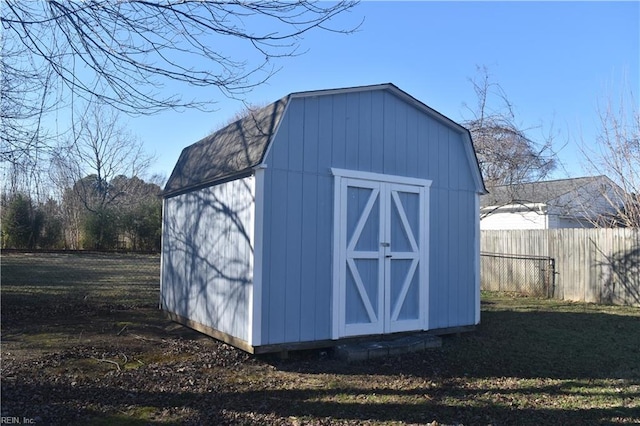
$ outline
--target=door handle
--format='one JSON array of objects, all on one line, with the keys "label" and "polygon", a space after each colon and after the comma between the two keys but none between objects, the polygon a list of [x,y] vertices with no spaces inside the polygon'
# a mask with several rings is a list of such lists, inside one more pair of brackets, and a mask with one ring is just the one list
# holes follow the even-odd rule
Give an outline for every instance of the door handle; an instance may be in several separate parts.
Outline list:
[{"label": "door handle", "polygon": [[390,255],[386,255],[385,258],[392,258],[392,255],[388,254]]},{"label": "door handle", "polygon": [[382,242],[379,244],[383,247],[389,247],[390,245],[390,243],[386,242]]}]

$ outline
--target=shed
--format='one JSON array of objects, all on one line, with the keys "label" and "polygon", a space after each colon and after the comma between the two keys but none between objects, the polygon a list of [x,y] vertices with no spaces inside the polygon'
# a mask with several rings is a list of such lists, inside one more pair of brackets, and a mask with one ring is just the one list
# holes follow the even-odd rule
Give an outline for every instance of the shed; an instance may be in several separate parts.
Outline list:
[{"label": "shed", "polygon": [[352,337],[419,331],[450,332],[472,327],[480,321],[479,236],[479,197],[486,192],[468,130],[391,84],[292,93],[184,149],[164,189],[161,282],[161,307],[172,319],[252,353],[327,346]]}]

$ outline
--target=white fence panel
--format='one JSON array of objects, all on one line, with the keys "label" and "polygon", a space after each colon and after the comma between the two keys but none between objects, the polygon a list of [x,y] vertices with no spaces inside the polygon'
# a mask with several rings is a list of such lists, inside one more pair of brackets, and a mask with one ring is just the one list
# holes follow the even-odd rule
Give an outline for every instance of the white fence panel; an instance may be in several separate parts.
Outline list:
[{"label": "white fence panel", "polygon": [[[481,252],[528,256],[541,256],[553,258],[556,266],[555,289],[553,296],[565,300],[640,306],[640,230],[624,228],[604,229],[511,230],[486,230],[481,233]],[[483,279],[483,289],[495,289],[495,284],[486,273]],[[499,284],[504,291],[516,291],[521,284],[514,281],[511,288],[506,288],[504,283]]]}]

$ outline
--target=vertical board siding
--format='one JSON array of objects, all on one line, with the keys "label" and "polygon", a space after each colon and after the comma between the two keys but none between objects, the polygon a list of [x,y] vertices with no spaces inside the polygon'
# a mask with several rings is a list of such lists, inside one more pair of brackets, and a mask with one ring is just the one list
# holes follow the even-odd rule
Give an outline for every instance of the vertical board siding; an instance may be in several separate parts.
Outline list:
[{"label": "vertical board siding", "polygon": [[253,235],[255,180],[249,177],[166,199],[163,228],[162,291],[161,298],[163,309],[216,329],[245,341],[249,340],[249,303],[253,274]]},{"label": "vertical board siding", "polygon": [[[383,174],[395,174],[396,169],[395,166],[396,161],[395,160],[396,146],[398,142],[395,139],[396,113],[395,102],[388,96],[384,96],[382,105],[383,109]],[[388,141],[394,141],[394,143],[384,143]],[[401,173],[405,173],[404,169]]]},{"label": "vertical board siding", "polygon": [[318,173],[319,141],[320,132],[319,125],[319,117],[318,98],[304,99],[304,120],[300,123],[303,127],[303,138],[300,140],[309,141],[309,143],[301,144],[303,149],[303,171],[306,173]]},{"label": "vertical board siding", "polygon": [[[326,171],[319,169],[320,165],[329,164],[333,164],[333,150],[334,148],[332,144],[333,138],[333,128],[327,123],[331,123],[333,111],[333,102],[329,101],[326,101],[321,104],[317,101],[318,137],[315,141],[317,145],[317,156],[316,160],[315,171],[321,175],[325,175]],[[312,118],[308,115],[306,115],[307,120]]]},{"label": "vertical board siding", "polygon": [[[429,290],[429,297],[430,303],[428,315],[430,328],[440,328],[444,327],[446,314],[442,301],[446,294],[446,283],[443,283],[441,277],[444,275],[442,269],[443,258],[442,241],[444,241],[443,231],[446,225],[441,222],[446,219],[447,215],[440,208],[430,208],[430,238],[429,245],[430,249]],[[442,205],[442,190],[438,188],[431,188],[430,193],[430,204],[435,206]],[[435,222],[439,226],[432,226]],[[433,302],[438,300],[438,304]]]},{"label": "vertical board siding", "polygon": [[384,131],[384,111],[381,106],[384,102],[384,94],[381,92],[374,92],[372,95],[371,121],[370,125],[372,129],[370,147],[372,156],[371,159],[372,160],[369,171],[377,173],[384,173],[384,148],[385,144]]},{"label": "vertical board siding", "polygon": [[[424,122],[427,129],[422,129],[427,131],[426,135],[427,139],[431,143],[428,143],[428,160],[429,171],[432,175],[436,176],[440,176],[440,170],[439,168],[441,159],[440,154],[440,145],[438,136],[439,134],[439,127],[436,123],[430,122],[425,120]],[[433,143],[434,140],[437,143]],[[442,184],[438,185],[442,187]]]},{"label": "vertical board siding", "polygon": [[[347,116],[346,101],[347,95],[338,95],[328,98],[322,98],[322,107],[331,107],[332,115],[330,121],[319,125],[325,125],[332,130],[331,141],[320,141],[321,149],[326,142],[332,145],[332,160],[330,164],[334,167],[344,168],[346,160],[346,145],[344,142],[346,138],[346,126]],[[328,174],[328,170],[321,170],[319,164],[319,172]],[[297,102],[293,101],[291,107],[298,107]]]},{"label": "vertical board siding", "polygon": [[450,188],[450,173],[453,173],[455,171],[450,170],[450,154],[451,148],[447,146],[449,141],[448,140],[448,129],[443,126],[438,126],[437,141],[439,148],[439,153],[438,160],[441,165],[439,172],[439,176],[441,179],[441,186],[444,188]]},{"label": "vertical board siding", "polygon": [[[360,127],[357,137],[358,139],[357,159],[358,169],[363,170],[370,170],[372,166],[372,161],[373,155],[371,147],[372,139],[372,127]],[[357,109],[354,113],[355,116],[353,122],[360,123],[366,122],[370,124],[372,115],[372,95],[370,91],[366,93],[362,93],[359,97],[359,101],[357,105]]]},{"label": "vertical board siding", "polygon": [[427,162],[426,157],[420,157],[421,145],[422,145],[419,141],[419,137],[417,124],[418,120],[418,111],[413,108],[407,108],[406,127],[406,135],[408,151],[406,169],[406,173],[411,176],[415,176],[419,174],[420,162]]},{"label": "vertical board siding", "polygon": [[[485,252],[534,256],[545,256],[555,259],[556,273],[554,297],[567,300],[598,303],[608,303],[640,306],[640,230],[636,229],[617,228],[613,229],[569,229],[547,230],[489,230],[481,232],[481,251]],[[491,271],[484,269],[481,274],[483,278],[483,288],[492,289],[490,278]],[[501,288],[507,291],[517,291],[517,283],[513,282],[513,287]]]},{"label": "vertical board siding", "polygon": [[[459,214],[459,210],[455,209],[450,212],[449,221],[457,226],[451,226],[449,230],[447,240],[445,243],[448,250],[447,262],[448,264],[448,274],[450,278],[448,284],[448,324],[456,323],[457,319],[460,318],[459,303],[461,297],[460,290],[458,256],[461,249],[456,243],[458,239],[457,236],[460,229]],[[447,204],[452,205],[457,201],[457,194],[446,190]]]},{"label": "vertical board siding", "polygon": [[305,98],[292,98],[265,161],[265,210],[262,344],[271,344],[330,339],[332,314],[333,182],[330,167],[428,179],[432,181],[429,214],[430,271],[429,318],[430,329],[474,324],[474,226],[476,218],[474,199],[476,190],[464,149],[461,135],[387,91],[373,91],[336,94]]},{"label": "vertical board siding", "polygon": [[302,322],[303,313],[301,309],[301,293],[302,283],[301,278],[302,248],[305,244],[305,255],[313,250],[302,240],[303,214],[303,194],[302,175],[289,172],[287,176],[288,178],[287,196],[298,203],[297,208],[292,208],[289,202],[286,217],[285,247],[286,271],[284,281],[288,284],[285,293],[284,305],[285,313],[285,342],[300,342],[300,326]]},{"label": "vertical board siding", "polygon": [[[287,206],[288,174],[285,170],[267,169],[265,173],[265,207],[271,211],[268,228],[268,237],[265,238],[263,250],[269,254],[269,273],[263,281],[263,297],[268,299],[267,321],[265,321],[262,333],[264,344],[285,342],[286,308],[285,304],[286,292],[289,287],[286,282],[287,266],[288,260],[286,256],[286,241],[288,226],[288,211],[295,206]],[[272,188],[278,188],[274,191],[268,191]]]},{"label": "vertical board siding", "polygon": [[301,172],[305,163],[304,160],[304,150],[305,144],[300,143],[304,137],[304,108],[293,108],[288,111],[290,118],[286,122],[288,129],[287,139],[288,159],[288,170]]},{"label": "vertical board siding", "polygon": [[395,161],[394,170],[397,171],[402,170],[404,175],[409,175],[408,165],[409,155],[414,155],[409,153],[407,135],[407,118],[409,106],[403,103],[395,103],[394,101],[395,109],[394,107],[395,117],[393,124],[395,128],[394,136],[395,142],[395,154],[394,152]]},{"label": "vertical board siding", "polygon": [[447,131],[447,144],[449,153],[447,165],[449,183],[448,184],[448,188],[459,188],[459,183],[460,169],[462,169],[459,165],[459,159],[464,158],[462,155],[462,148],[461,144],[456,143],[456,139],[460,137],[448,128]]},{"label": "vertical board siding", "polygon": [[[456,246],[458,247],[458,262],[465,259],[472,264],[475,255],[475,251],[473,241],[476,215],[474,214],[475,210],[475,205],[473,197],[469,197],[464,193],[457,193],[458,203],[460,207],[458,211],[458,220],[459,226]],[[459,299],[459,316],[461,321],[466,324],[474,323],[475,315],[475,286],[467,283],[474,282],[475,268],[457,268],[459,274],[458,279],[460,296]]]},{"label": "vertical board siding", "polygon": [[[307,256],[302,256],[300,262],[301,269],[300,274],[300,283],[301,287],[299,304],[300,308],[301,318],[299,334],[297,337],[300,341],[310,341],[315,340],[316,306],[316,287],[315,289],[318,262],[317,261],[317,254],[318,248],[315,244],[305,247]],[[304,175],[302,178],[302,215],[301,240],[298,246],[300,251],[302,245],[306,245],[304,241],[318,241],[318,234],[319,229],[315,226],[318,222],[318,179],[313,175]]]},{"label": "vertical board siding", "polygon": [[334,193],[333,182],[333,177],[327,176],[318,176],[318,200],[316,216],[316,238],[315,242],[316,252],[315,262],[316,268],[315,282],[311,285],[315,287],[316,319],[314,332],[316,339],[323,339],[331,336],[332,316],[331,302],[332,298],[331,290],[332,284],[332,257],[333,237],[332,233],[333,225],[333,197]]},{"label": "vertical board siding", "polygon": [[359,156],[360,134],[359,129],[359,111],[360,107],[359,100],[362,96],[346,96],[345,125],[345,140],[351,143],[344,143],[345,153],[344,164],[354,165],[357,167],[359,160]]}]

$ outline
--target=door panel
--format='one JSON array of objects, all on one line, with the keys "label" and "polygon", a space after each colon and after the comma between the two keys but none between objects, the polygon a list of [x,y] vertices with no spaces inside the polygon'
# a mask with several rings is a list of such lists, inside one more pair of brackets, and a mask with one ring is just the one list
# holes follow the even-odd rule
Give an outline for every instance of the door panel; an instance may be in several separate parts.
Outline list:
[{"label": "door panel", "polygon": [[404,259],[391,261],[390,300],[390,305],[391,309],[390,318],[391,322],[396,322],[406,320],[414,320],[420,318],[419,305],[419,272],[417,260],[412,260]]},{"label": "door panel", "polygon": [[396,191],[392,191],[392,204],[390,221],[391,229],[391,245],[394,251],[416,252],[418,249],[416,238],[419,234],[418,210],[419,206],[419,193],[412,193]]},{"label": "door panel", "polygon": [[347,266],[346,271],[345,318],[345,335],[373,334],[382,332],[383,328],[382,312],[384,291],[382,268],[379,261],[380,257],[381,219],[380,221],[381,208],[380,185],[375,182],[355,182],[349,179],[345,183],[344,193],[346,205],[346,248],[345,259]]},{"label": "door panel", "polygon": [[380,225],[379,188],[362,188],[348,187],[347,192],[348,202],[347,206],[348,222],[347,226],[348,244],[348,250],[365,251],[378,251],[378,246],[380,238]]},{"label": "door panel", "polygon": [[420,202],[421,192],[420,187],[395,184],[389,184],[390,209],[387,218],[390,233],[389,238],[391,242],[388,255],[384,258],[388,263],[384,268],[389,270],[389,275],[385,284],[388,289],[388,309],[385,318],[385,331],[392,332],[413,330],[421,328],[424,313],[420,309],[419,301],[422,292],[420,286],[420,272],[419,267],[421,250],[419,244],[420,230]]},{"label": "door panel", "polygon": [[336,232],[338,254],[336,258],[338,283],[336,290],[340,293],[337,298],[339,323],[337,329],[339,336],[348,336],[423,329],[426,323],[426,301],[427,281],[424,266],[426,259],[426,221],[425,202],[426,186],[391,183],[383,181],[342,178],[337,180],[336,201],[339,205]]},{"label": "door panel", "polygon": [[379,315],[379,278],[378,273],[379,268],[377,259],[349,259],[347,263],[349,273],[347,277],[347,298],[350,308],[347,312],[347,324],[358,324],[377,323]]}]

